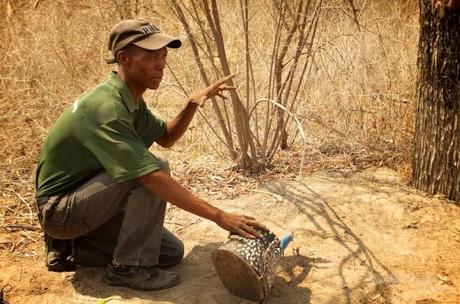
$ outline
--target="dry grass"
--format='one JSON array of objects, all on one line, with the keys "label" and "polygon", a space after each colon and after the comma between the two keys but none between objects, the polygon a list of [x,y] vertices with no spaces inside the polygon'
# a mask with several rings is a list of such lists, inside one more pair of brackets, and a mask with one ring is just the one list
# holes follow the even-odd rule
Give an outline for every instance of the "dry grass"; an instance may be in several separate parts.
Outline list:
[{"label": "dry grass", "polygon": [[[412,150],[414,87],[416,72],[416,57],[418,30],[418,8],[415,0],[396,1],[372,0],[355,1],[361,26],[359,31],[348,11],[343,11],[343,1],[328,1],[320,26],[313,71],[298,107],[298,115],[308,138],[307,171],[327,167],[355,168],[375,164],[398,168],[403,174],[409,175]],[[122,11],[115,0],[55,1],[0,1],[0,94],[0,176],[1,202],[0,223],[13,214],[21,222],[31,222],[29,208],[33,208],[35,163],[43,141],[54,120],[75,98],[105,78],[110,68],[102,59],[107,56],[106,39],[108,29],[118,20],[136,11],[134,7]],[[172,151],[166,152],[177,168],[176,177],[199,193],[212,195],[213,188],[218,189],[224,180],[232,196],[241,178],[221,168],[231,168],[232,164],[225,159],[225,151],[215,138],[203,119],[198,116],[183,139]],[[161,90],[148,93],[147,100],[156,112],[167,118],[173,117],[183,103],[184,99],[172,75],[168,73]],[[186,43],[180,51],[170,52],[170,66],[189,92],[202,86],[189,48]],[[140,16],[147,17],[166,31],[186,37],[165,1],[138,1],[141,5]],[[265,176],[276,174],[294,175],[298,173],[302,150],[301,139],[295,127],[290,130],[293,150],[281,152],[276,158],[273,167]],[[226,14],[223,21],[226,38],[235,40],[235,48],[230,50],[230,58],[237,71],[242,55],[237,43],[238,37],[232,29],[238,17],[231,9],[231,1],[226,1]],[[263,42],[269,43],[270,33],[264,32],[266,17],[262,8],[265,2],[259,0],[253,8],[257,13],[251,22],[260,39],[259,60],[265,57]],[[266,69],[261,63],[255,72],[258,79],[263,79]],[[204,108],[203,115],[211,118],[212,110]],[[204,193],[201,186],[207,182],[211,187]],[[241,72],[235,81],[245,83]],[[253,183],[252,177],[245,177],[247,184]]]}]

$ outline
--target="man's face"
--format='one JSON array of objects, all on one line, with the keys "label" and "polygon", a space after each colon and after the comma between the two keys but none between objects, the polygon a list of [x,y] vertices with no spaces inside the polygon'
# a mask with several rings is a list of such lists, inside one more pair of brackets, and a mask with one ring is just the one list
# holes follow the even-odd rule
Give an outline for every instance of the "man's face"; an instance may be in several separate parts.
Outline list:
[{"label": "man's face", "polygon": [[153,89],[153,90],[158,88],[162,80],[163,75],[163,71],[166,65],[167,49],[164,47],[158,50],[148,50],[135,46],[131,46],[127,53],[128,57],[126,61],[122,64],[128,78],[127,80],[139,87]]}]

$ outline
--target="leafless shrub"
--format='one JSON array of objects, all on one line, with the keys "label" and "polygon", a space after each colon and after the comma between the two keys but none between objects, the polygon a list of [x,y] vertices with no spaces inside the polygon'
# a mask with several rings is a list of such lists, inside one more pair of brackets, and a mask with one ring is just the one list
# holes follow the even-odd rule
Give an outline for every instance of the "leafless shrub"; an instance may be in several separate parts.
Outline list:
[{"label": "leafless shrub", "polygon": [[[274,10],[275,1],[251,1],[245,13],[245,1],[219,1],[220,22],[230,71],[238,73],[235,81],[243,107],[247,113],[254,149],[247,142],[247,159],[259,159],[261,167],[270,159],[271,144],[282,146],[283,125],[288,135],[287,144],[296,150],[308,148],[315,156],[306,160],[311,163],[319,155],[322,168],[342,157],[342,164],[351,166],[360,163],[394,166],[406,171],[410,163],[413,131],[413,108],[418,27],[417,1],[411,0],[389,2],[381,0],[354,1],[359,29],[347,0],[324,0],[312,48],[308,39],[302,52],[312,49],[312,54],[300,55],[297,71],[301,70],[310,59],[295,102],[294,96],[299,78],[293,78],[290,92],[285,88],[278,99],[276,91],[276,77],[270,78],[270,71],[279,56],[272,55],[278,12]],[[40,1],[35,8],[35,1],[0,1],[0,139],[0,200],[24,206],[17,193],[30,205],[33,199],[35,163],[47,132],[56,118],[73,100],[105,78],[111,67],[105,64],[107,31],[126,13],[119,11],[112,0]],[[212,132],[226,142],[212,105],[201,110],[203,115],[193,121],[190,129],[174,149],[178,160],[183,161],[204,155],[224,153],[227,149]],[[203,87],[199,69],[195,67],[191,43],[185,39],[183,49],[169,54],[169,65],[187,93]],[[182,28],[169,9],[169,1],[132,1],[129,11],[132,16],[151,20],[167,32],[180,33]],[[185,95],[171,73],[167,73],[161,90],[147,94],[147,100],[155,111],[167,118],[172,117],[183,104]],[[202,37],[200,25],[190,19],[191,29],[203,49],[198,48],[210,81],[220,76],[222,72],[215,72]],[[233,99],[226,103],[219,101],[223,119],[227,119],[224,103],[227,107],[236,161],[241,152],[235,125],[230,117],[233,107]],[[281,81],[288,75],[298,41],[296,32],[285,58]],[[264,99],[278,101],[298,118],[308,143],[301,137],[299,126],[286,111],[282,111],[283,124],[278,122],[277,105]],[[285,151],[273,157],[278,168],[295,168],[295,164],[284,164],[297,158]],[[289,16],[287,27],[282,26],[283,40],[295,21]],[[263,131],[268,117],[273,118],[268,136]],[[202,7],[196,6],[202,21],[207,20]],[[212,29],[201,24],[206,35],[212,35]],[[192,2],[183,0],[193,15]],[[297,6],[289,2],[294,17]],[[220,65],[219,57],[212,57],[214,64]],[[305,33],[313,19],[308,16]],[[279,126],[278,144],[273,140]],[[264,139],[267,138],[266,151],[262,152]],[[191,15],[184,11],[189,21]]]},{"label": "leafless shrub", "polygon": [[[240,0],[234,10],[238,11],[238,23],[229,24],[230,20],[221,21],[221,11],[229,12],[230,7],[219,6],[216,0],[192,1],[187,2],[174,0],[170,2],[175,14],[185,29],[204,85],[209,85],[210,79],[230,74],[239,69],[243,70],[241,74],[244,85],[230,94],[231,108],[224,102],[211,101],[220,129],[219,139],[225,144],[232,159],[237,161],[242,169],[257,172],[271,161],[279,146],[287,148],[288,128],[292,120],[291,116],[286,116],[286,111],[294,113],[305,92],[305,84],[310,74],[314,55],[314,44],[323,1],[300,0],[296,1],[275,0],[261,6],[247,0]],[[254,19],[258,21],[257,16],[266,16],[263,28],[254,28]],[[229,48],[239,49],[239,56],[233,60],[228,58]],[[264,64],[269,73],[255,73],[255,65]],[[230,29],[232,33],[223,32],[223,28]],[[266,33],[259,35],[262,29]],[[278,102],[282,107],[274,106]],[[274,103],[266,102],[271,99]]]}]

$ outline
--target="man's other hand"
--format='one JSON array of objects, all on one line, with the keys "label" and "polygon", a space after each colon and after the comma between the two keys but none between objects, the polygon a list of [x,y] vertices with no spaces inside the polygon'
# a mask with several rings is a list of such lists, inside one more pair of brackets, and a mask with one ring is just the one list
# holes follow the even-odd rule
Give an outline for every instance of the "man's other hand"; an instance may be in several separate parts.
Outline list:
[{"label": "man's other hand", "polygon": [[226,97],[222,93],[223,91],[227,91],[236,89],[236,87],[223,84],[235,76],[235,74],[233,74],[222,78],[218,80],[208,87],[196,93],[189,97],[189,101],[200,106],[203,106],[206,100],[213,97],[218,96],[226,100]]},{"label": "man's other hand", "polygon": [[233,213],[222,212],[218,218],[215,222],[222,228],[230,232],[233,232],[247,238],[261,238],[262,236],[255,228],[260,229],[264,231],[268,231],[268,228],[262,224],[256,221],[255,218],[239,214]]}]

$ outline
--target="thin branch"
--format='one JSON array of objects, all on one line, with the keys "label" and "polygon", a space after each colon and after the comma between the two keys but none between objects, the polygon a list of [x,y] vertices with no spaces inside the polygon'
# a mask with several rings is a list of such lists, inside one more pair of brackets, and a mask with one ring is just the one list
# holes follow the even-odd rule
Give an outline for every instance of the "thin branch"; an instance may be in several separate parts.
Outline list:
[{"label": "thin branch", "polygon": [[4,228],[17,229],[21,229],[35,231],[40,231],[43,229],[39,226],[34,225],[18,224],[9,224],[4,226],[6,227]]},{"label": "thin branch", "polygon": [[[189,39],[195,59],[195,61],[198,66],[202,80],[206,86],[210,86],[210,82],[206,74],[202,60],[201,60],[197,46],[189,25],[177,1],[172,0],[171,3],[173,7],[173,11],[176,15],[179,20],[183,25]],[[219,108],[216,102],[215,98],[211,98],[212,104],[222,131],[224,135],[226,141],[226,145],[229,151],[230,155],[232,159],[236,159],[237,155],[236,151],[235,151],[233,142],[232,135],[227,128],[225,121]]]},{"label": "thin branch", "polygon": [[[219,141],[223,143],[229,150],[233,148],[228,146],[228,145],[222,137],[216,132],[214,128],[204,115],[202,113],[198,108],[198,111],[199,115],[203,118],[206,123],[213,132]],[[185,89],[182,85],[170,66],[167,63],[167,66],[169,70],[175,79],[179,86],[186,95],[187,96],[189,96],[188,92]],[[208,135],[206,134],[205,134],[206,136]]]},{"label": "thin branch", "polygon": [[349,2],[353,12],[354,20],[357,26],[359,31],[360,31],[360,25],[358,21],[357,14],[357,9],[355,7],[353,0],[349,0]]}]

